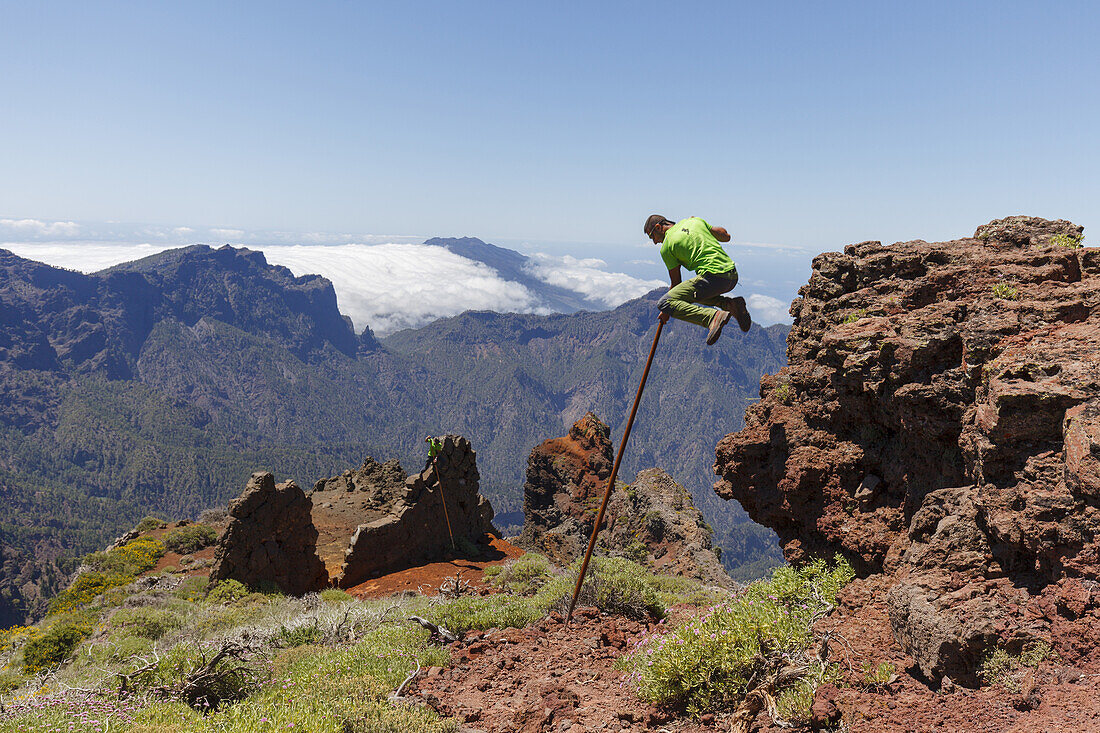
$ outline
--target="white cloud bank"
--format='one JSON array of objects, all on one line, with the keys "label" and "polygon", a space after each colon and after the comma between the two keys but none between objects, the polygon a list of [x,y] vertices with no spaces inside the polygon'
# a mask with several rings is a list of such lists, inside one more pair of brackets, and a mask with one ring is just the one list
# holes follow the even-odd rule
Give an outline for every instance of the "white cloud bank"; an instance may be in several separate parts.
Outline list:
[{"label": "white cloud bank", "polygon": [[658,280],[643,280],[623,273],[607,272],[607,262],[595,258],[581,259],[568,255],[557,257],[536,253],[531,256],[526,268],[530,274],[550,284],[578,292],[591,301],[611,309],[630,299],[639,297],[655,288],[662,287],[664,283]]},{"label": "white cloud bank", "polygon": [[770,296],[755,293],[747,296],[746,301],[753,321],[765,325],[770,325],[778,323],[791,323],[792,320],[788,312],[791,304]]},{"label": "white cloud bank", "polygon": [[266,246],[261,248],[270,263],[287,266],[295,275],[320,274],[333,282],[341,311],[350,317],[358,330],[368,325],[377,333],[390,333],[400,329],[417,327],[439,318],[456,315],[467,310],[546,313],[533,293],[520,284],[502,279],[495,270],[481,263],[456,255],[441,247],[409,244],[390,244],[372,245],[351,244],[334,246]]},{"label": "white cloud bank", "polygon": [[65,241],[61,242],[5,242],[0,239],[0,249],[10,250],[18,256],[55,266],[87,273],[95,272],[118,264],[143,258],[171,248],[162,244],[109,244],[98,242]]},{"label": "white cloud bank", "polygon": [[[369,325],[376,333],[385,334],[470,310],[506,312],[549,313],[535,293],[519,283],[506,280],[488,265],[456,255],[445,248],[414,243],[412,235],[358,235],[329,233],[251,232],[229,229],[145,226],[110,223],[45,222],[33,219],[0,219],[0,246],[20,256],[57,266],[89,273],[175,247],[205,241],[217,246],[225,242],[263,252],[270,263],[288,267],[295,275],[318,274],[332,280],[341,312],[350,317],[358,331]],[[607,262],[601,259],[529,253],[528,273],[546,283],[574,291],[597,306],[612,308],[667,283],[609,271]],[[788,321],[782,301],[756,294],[748,299],[758,322]]]},{"label": "white cloud bank", "polygon": [[0,218],[0,235],[6,234],[16,238],[28,238],[32,239],[51,238],[65,238],[80,235],[80,225],[70,221],[46,222],[34,219],[20,219]]}]

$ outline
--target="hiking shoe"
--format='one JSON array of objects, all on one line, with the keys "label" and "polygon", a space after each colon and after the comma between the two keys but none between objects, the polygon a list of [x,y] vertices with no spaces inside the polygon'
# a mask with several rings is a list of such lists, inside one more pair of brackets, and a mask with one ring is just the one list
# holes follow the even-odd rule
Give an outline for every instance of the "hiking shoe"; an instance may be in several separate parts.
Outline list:
[{"label": "hiking shoe", "polygon": [[743,297],[737,297],[732,299],[732,307],[731,312],[737,321],[740,328],[744,333],[750,330],[752,322]]},{"label": "hiking shoe", "polygon": [[712,345],[718,340],[721,334],[723,326],[728,322],[731,316],[730,312],[721,309],[717,309],[710,323],[708,335],[706,341],[707,345]]}]

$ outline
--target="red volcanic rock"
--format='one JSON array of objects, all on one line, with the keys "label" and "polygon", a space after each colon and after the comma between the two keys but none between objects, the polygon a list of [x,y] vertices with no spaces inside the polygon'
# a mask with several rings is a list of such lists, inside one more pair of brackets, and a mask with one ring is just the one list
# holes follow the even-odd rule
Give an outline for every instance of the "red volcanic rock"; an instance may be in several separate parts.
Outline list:
[{"label": "red volcanic rock", "polygon": [[499,534],[492,524],[494,514],[490,502],[479,494],[479,476],[476,464],[476,454],[467,438],[456,435],[441,436],[442,449],[435,465],[428,466],[422,473],[399,480],[400,468],[396,463],[384,464],[368,461],[357,471],[319,482],[311,495],[318,508],[314,521],[320,521],[322,514],[330,523],[339,518],[357,523],[344,552],[342,568],[334,580],[340,588],[350,588],[374,577],[441,559],[451,553],[486,542],[489,534]]},{"label": "red volcanic rock", "polygon": [[310,519],[311,501],[293,481],[277,484],[270,472],[258,472],[253,474],[241,495],[229,504],[230,522],[217,543],[210,580],[235,579],[253,588],[266,581],[275,582],[284,593],[299,595],[326,587],[328,578],[324,566],[316,554],[317,532]]},{"label": "red volcanic rock", "polygon": [[[587,413],[573,425],[567,436],[545,441],[534,449],[529,457],[524,506],[525,522],[516,545],[548,556],[552,561],[565,566],[584,555],[612,468],[613,452],[608,429],[593,413]],[[598,544],[602,550],[641,562],[658,572],[695,578],[708,583],[729,587],[732,583],[711,546],[710,531],[687,491],[660,468],[641,470],[631,485],[618,485],[610,498]]]},{"label": "red volcanic rock", "polygon": [[1096,589],[1100,566],[1100,250],[1078,247],[1082,229],[1068,222],[1013,216],[979,228],[974,237],[948,242],[862,243],[816,257],[812,276],[793,305],[787,368],[761,380],[761,401],[747,411],[744,430],[721,440],[716,452],[717,493],[740,501],[754,520],[777,530],[790,561],[841,553],[852,561],[861,577],[880,576],[894,637],[927,677],[973,684],[980,657],[997,644],[1016,651],[1036,638],[1046,640],[1069,662],[1097,654],[1100,601]]}]

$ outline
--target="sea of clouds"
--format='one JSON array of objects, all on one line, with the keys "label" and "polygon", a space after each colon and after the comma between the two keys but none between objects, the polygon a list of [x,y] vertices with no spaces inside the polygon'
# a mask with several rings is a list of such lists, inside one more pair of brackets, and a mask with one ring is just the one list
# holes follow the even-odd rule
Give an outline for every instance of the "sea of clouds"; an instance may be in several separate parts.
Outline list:
[{"label": "sea of clouds", "polygon": [[[425,235],[372,235],[319,232],[254,231],[232,228],[144,225],[110,222],[89,224],[70,221],[0,218],[0,247],[27,258],[88,273],[176,247],[197,243],[240,245],[263,252],[270,263],[288,267],[295,275],[319,274],[332,281],[341,311],[350,317],[358,330],[368,327],[383,335],[470,310],[545,314],[550,312],[537,294],[520,283],[506,279],[488,265],[455,254],[442,247],[424,245]],[[605,259],[539,252],[523,246],[528,259],[526,271],[545,283],[577,292],[595,309],[610,308],[666,285],[667,281],[638,276],[647,272],[664,272],[658,260],[625,260],[616,266]],[[755,323],[790,323],[788,295],[805,279],[798,269],[808,269],[809,254],[797,248],[748,243],[731,245],[743,279],[737,291],[744,293]],[[745,280],[746,271],[771,276]],[[634,274],[616,271],[616,267],[633,270]]]},{"label": "sea of clouds", "polygon": [[[426,238],[410,235],[353,235],[322,233],[258,232],[220,228],[163,227],[117,224],[86,225],[73,222],[46,222],[33,219],[0,219],[0,247],[23,257],[87,273],[148,256],[170,248],[201,242],[219,246],[225,242],[263,252],[269,263],[285,266],[296,275],[319,274],[332,281],[341,311],[351,318],[358,331],[368,326],[381,336],[469,310],[546,314],[550,312],[535,293],[520,283],[508,280],[486,264],[457,255],[444,248],[420,243]],[[578,293],[596,308],[611,308],[662,285],[661,281],[649,280],[610,270],[604,260],[532,253],[527,269],[534,278]]]}]

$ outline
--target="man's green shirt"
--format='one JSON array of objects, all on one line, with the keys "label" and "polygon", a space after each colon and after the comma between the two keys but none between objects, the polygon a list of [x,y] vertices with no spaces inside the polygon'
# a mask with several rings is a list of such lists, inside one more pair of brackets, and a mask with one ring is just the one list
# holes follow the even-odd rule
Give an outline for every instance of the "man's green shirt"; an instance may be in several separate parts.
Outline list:
[{"label": "man's green shirt", "polygon": [[429,440],[429,458],[435,458],[441,451],[443,446],[442,442],[436,439]]},{"label": "man's green shirt", "polygon": [[697,217],[689,217],[678,222],[668,229],[660,249],[661,258],[670,271],[682,266],[699,274],[722,274],[735,270],[735,264],[712,233],[706,221]]}]

